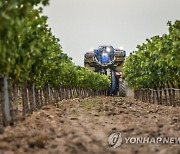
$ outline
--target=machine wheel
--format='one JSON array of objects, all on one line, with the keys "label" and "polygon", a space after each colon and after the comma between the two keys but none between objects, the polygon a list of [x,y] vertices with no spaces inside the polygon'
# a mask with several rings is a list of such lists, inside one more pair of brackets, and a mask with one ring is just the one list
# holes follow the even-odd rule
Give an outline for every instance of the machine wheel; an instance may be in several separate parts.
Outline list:
[{"label": "machine wheel", "polygon": [[126,95],[126,93],[125,80],[121,78],[119,80],[119,96],[121,97],[125,97]]}]

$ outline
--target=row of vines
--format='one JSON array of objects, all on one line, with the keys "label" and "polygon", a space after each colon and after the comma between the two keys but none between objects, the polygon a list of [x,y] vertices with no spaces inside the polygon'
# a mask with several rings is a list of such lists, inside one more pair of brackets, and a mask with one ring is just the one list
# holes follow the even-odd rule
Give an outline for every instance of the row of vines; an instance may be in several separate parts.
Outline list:
[{"label": "row of vines", "polygon": [[47,23],[47,17],[42,15],[43,7],[49,4],[48,0],[4,0],[0,2],[0,126],[2,122],[5,126],[12,118],[12,114],[11,109],[18,105],[16,100],[21,97],[23,109],[23,114],[26,114],[26,111],[35,109],[38,104],[47,104],[48,100],[59,100],[65,98],[78,97],[78,95],[88,96],[98,91],[104,91],[110,86],[110,81],[108,77],[104,75],[100,75],[91,71],[90,71],[83,67],[77,66],[72,62],[72,58],[68,57],[65,53],[63,53],[61,45],[59,43],[60,40],[53,35]]},{"label": "row of vines", "polygon": [[124,66],[124,74],[128,83],[135,91],[135,98],[145,102],[161,104],[176,106],[176,105],[180,105],[180,21],[178,20],[173,23],[168,22],[169,30],[168,34],[164,34],[161,36],[155,36],[149,39],[146,39],[146,42],[141,45],[137,45],[137,51],[133,52],[126,60]]},{"label": "row of vines", "polygon": [[0,68],[0,77],[7,77],[12,82],[18,84],[23,84],[26,82],[30,82],[41,88],[48,84],[51,86],[59,85],[66,86],[88,88],[96,90],[103,90],[109,87],[109,81],[108,77],[99,75],[84,68],[79,66],[75,66],[71,59],[66,54],[62,52],[62,48],[60,44],[58,39],[53,35],[50,29],[47,24],[47,17],[41,15],[43,10],[41,6],[48,4],[48,0],[5,0],[0,2]]},{"label": "row of vines", "polygon": [[137,45],[137,51],[133,52],[126,60],[125,64],[124,65],[124,74],[129,85],[135,89],[150,88],[154,89],[163,88],[180,88],[180,21],[178,20],[173,23],[169,22],[168,23],[169,29],[169,33],[168,34],[164,34],[161,36],[155,36],[149,39],[146,39],[146,42],[141,45]]}]

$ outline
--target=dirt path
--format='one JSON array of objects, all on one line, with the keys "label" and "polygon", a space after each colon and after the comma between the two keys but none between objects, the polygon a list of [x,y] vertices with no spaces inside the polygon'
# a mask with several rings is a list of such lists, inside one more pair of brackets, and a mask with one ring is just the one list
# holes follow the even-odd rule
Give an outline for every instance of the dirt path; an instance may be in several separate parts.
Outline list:
[{"label": "dirt path", "polygon": [[162,136],[171,137],[180,137],[180,107],[175,108],[142,103],[131,98],[107,97],[94,97],[94,98],[67,100],[59,102],[56,106],[48,106],[43,108],[11,128],[12,127],[7,127],[4,134],[0,136],[0,154],[11,154],[15,153],[19,154],[24,153],[35,154],[39,153],[48,154],[82,154],[86,153],[91,154],[95,153],[100,154],[106,154],[110,153],[114,154],[118,153],[135,154],[141,153],[146,154],[150,153],[167,154],[180,154],[180,148],[179,144],[123,144],[114,149],[109,146],[107,140],[109,135],[114,132],[120,132],[122,136],[131,137],[158,137]]}]

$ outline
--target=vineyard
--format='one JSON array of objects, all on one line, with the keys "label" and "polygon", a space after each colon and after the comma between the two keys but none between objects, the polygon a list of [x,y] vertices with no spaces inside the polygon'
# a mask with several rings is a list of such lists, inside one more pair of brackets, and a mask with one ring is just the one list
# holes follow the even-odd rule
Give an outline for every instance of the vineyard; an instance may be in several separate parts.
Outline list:
[{"label": "vineyard", "polygon": [[[42,97],[46,103],[51,92],[50,89],[56,89],[60,88],[71,89],[85,89],[89,91],[105,91],[109,86],[110,82],[107,76],[101,76],[86,69],[79,66],[75,66],[70,57],[67,56],[63,51],[58,39],[53,35],[47,24],[47,17],[41,15],[43,9],[41,8],[34,9],[35,6],[40,5],[47,5],[48,1],[40,0],[42,1],[18,1],[12,0],[10,3],[6,1],[0,3],[1,16],[0,17],[0,55],[1,59],[0,64],[0,77],[1,109],[2,113],[1,124],[6,125],[11,121],[10,109],[14,110],[14,106],[17,106],[18,92],[21,92],[23,108],[23,114],[29,113],[28,109],[32,112],[36,107],[36,99],[41,98],[39,104],[42,104]],[[12,101],[7,98],[11,96]]]},{"label": "vineyard", "polygon": [[127,81],[129,85],[136,89],[147,88],[151,88],[155,89],[162,88],[180,88],[180,21],[178,20],[173,24],[170,22],[168,22],[169,29],[169,33],[162,36],[155,36],[149,39],[146,39],[146,42],[141,45],[137,45],[138,51],[134,52],[126,59],[126,63],[124,65],[124,73]]},{"label": "vineyard", "polygon": [[[127,84],[128,90],[133,91],[133,97],[127,97],[107,96],[110,85],[110,81],[109,76],[96,73],[91,71],[84,67],[76,66],[73,62],[71,57],[64,53],[59,39],[55,37],[47,23],[47,17],[42,15],[44,7],[49,4],[49,0],[9,0],[0,1],[0,154],[11,153],[107,153],[125,152],[128,153],[155,153],[162,152],[166,145],[155,146],[151,145],[138,147],[123,145],[121,150],[111,149],[107,144],[107,137],[110,132],[117,131],[123,132],[127,135],[132,134],[141,134],[152,136],[164,135],[175,136],[180,134],[180,116],[179,118],[180,95],[180,21],[178,20],[173,23],[168,21],[169,33],[161,36],[154,36],[141,45],[137,45],[137,51],[133,52],[126,59],[123,68],[123,74]],[[179,146],[175,145],[167,145],[171,150],[167,149],[164,153],[168,153],[172,150],[174,154],[180,152]],[[141,122],[145,124],[141,130]],[[138,120],[135,123],[134,118]]]},{"label": "vineyard", "polygon": [[124,73],[127,81],[129,85],[135,89],[135,97],[142,101],[160,104],[171,105],[175,106],[180,104],[180,46],[180,21],[178,20],[173,24],[168,22],[169,29],[169,33],[161,36],[155,36],[149,39],[146,39],[146,42],[141,45],[137,46],[138,50],[132,53],[126,60],[124,67]]}]

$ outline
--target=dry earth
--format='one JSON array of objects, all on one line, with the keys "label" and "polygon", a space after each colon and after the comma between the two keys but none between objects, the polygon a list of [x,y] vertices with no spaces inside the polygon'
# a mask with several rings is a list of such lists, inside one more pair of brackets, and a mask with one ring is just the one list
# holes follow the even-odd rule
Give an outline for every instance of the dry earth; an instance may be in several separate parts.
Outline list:
[{"label": "dry earth", "polygon": [[29,154],[67,154],[95,154],[93,153],[102,154],[116,153],[137,154],[180,154],[180,144],[161,144],[163,143],[155,144],[123,144],[116,148],[111,148],[108,144],[107,140],[109,135],[114,132],[120,132],[123,137],[158,137],[162,136],[169,137],[180,137],[180,107],[160,106],[159,105],[143,103],[135,100],[129,97],[124,98],[116,97],[106,97],[102,96],[100,97],[95,97],[83,99],[64,100],[60,102],[55,106],[51,105],[45,107],[29,116],[24,120],[20,121],[15,125],[11,127],[7,127],[4,134],[0,136],[0,154],[15,154],[13,153],[22,154],[24,153]]}]

